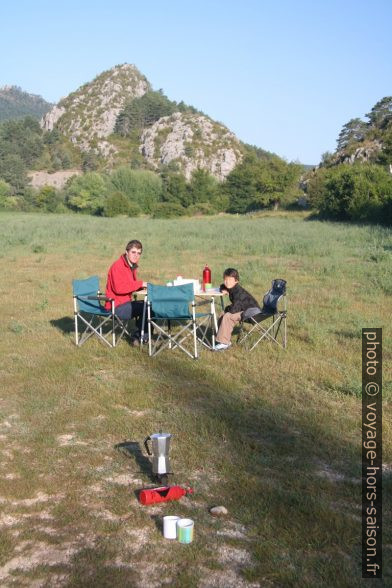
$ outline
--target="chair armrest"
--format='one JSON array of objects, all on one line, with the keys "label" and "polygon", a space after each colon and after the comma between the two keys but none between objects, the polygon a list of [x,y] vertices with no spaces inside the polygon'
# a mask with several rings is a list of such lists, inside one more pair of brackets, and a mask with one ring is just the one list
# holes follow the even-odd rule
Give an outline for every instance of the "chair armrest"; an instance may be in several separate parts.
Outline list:
[{"label": "chair armrest", "polygon": [[83,299],[92,300],[107,301],[111,302],[114,300],[111,298],[109,298],[103,295],[97,295],[93,296],[91,295],[89,296],[79,296],[77,297]]}]

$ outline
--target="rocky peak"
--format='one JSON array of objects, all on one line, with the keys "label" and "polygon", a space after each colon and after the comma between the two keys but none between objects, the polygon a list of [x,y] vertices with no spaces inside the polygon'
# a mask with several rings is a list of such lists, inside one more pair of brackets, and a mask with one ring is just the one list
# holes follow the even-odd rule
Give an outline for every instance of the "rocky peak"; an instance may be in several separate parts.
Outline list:
[{"label": "rocky peak", "polygon": [[200,114],[176,112],[172,115],[160,119],[151,127],[145,130],[141,137],[140,151],[154,168],[174,162],[178,163],[179,167],[189,180],[192,173],[197,168],[204,169],[222,181],[232,170],[242,158],[242,154],[239,141],[234,134],[221,124],[214,122],[206,116]]},{"label": "rocky peak", "polygon": [[134,98],[140,97],[152,88],[150,84],[134,65],[122,64],[104,72],[62,100],[43,117],[40,125],[47,130],[52,130],[55,126],[84,151],[95,150],[106,156],[115,153],[115,147],[105,140],[113,131],[117,116],[127,102]]}]

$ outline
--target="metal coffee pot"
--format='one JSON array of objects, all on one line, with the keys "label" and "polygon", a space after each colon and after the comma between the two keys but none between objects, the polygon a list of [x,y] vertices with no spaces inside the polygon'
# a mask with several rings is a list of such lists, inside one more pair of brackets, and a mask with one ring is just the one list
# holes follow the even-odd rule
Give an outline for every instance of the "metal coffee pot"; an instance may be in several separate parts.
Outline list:
[{"label": "metal coffee pot", "polygon": [[[170,440],[172,436],[170,433],[165,433],[161,432],[152,434],[144,440],[144,445],[149,456],[152,456],[152,470],[159,483],[163,484],[167,484],[168,480],[168,474],[171,473],[170,469],[169,452]],[[151,441],[152,451],[149,446],[149,441]]]}]

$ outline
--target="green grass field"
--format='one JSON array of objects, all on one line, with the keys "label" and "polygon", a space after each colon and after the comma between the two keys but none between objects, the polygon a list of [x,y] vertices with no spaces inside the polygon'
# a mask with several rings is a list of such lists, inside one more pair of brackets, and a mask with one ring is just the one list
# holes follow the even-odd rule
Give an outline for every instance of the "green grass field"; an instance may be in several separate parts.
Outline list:
[{"label": "green grass field", "polygon": [[[0,213],[0,228],[2,279],[0,394],[0,586],[124,586],[153,587],[358,586],[361,581],[361,327],[383,327],[384,395],[384,583],[391,586],[391,359],[392,231],[387,229],[312,221],[301,214],[260,215],[169,220],[92,218],[85,216]],[[160,284],[178,275],[200,277],[205,262],[212,268],[214,285],[219,284],[225,266],[238,267],[244,287],[260,298],[277,276],[288,281],[288,347],[285,351],[266,342],[249,354],[236,345],[220,355],[204,350],[197,362],[174,350],[150,359],[146,351],[131,347],[125,339],[113,350],[92,339],[79,349],[74,345],[71,279],[99,274],[104,288],[107,269],[132,237],[144,242],[140,278]],[[146,436],[161,429],[172,433],[172,483],[193,485],[195,494],[178,502],[146,507],[139,505],[134,492],[151,484],[147,462],[138,450]],[[163,540],[160,527],[164,514],[188,515],[195,520],[195,542],[188,546]],[[227,507],[228,515],[222,519],[212,518],[207,509],[219,503]]]}]

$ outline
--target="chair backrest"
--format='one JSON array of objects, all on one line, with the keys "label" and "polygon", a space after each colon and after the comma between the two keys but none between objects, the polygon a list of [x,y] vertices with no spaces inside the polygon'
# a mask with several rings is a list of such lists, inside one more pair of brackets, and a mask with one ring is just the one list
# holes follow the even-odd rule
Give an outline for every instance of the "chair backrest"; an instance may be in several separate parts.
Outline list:
[{"label": "chair backrest", "polygon": [[77,297],[78,307],[79,311],[93,313],[100,312],[102,308],[98,300],[87,300],[79,297],[92,296],[96,296],[99,289],[99,276],[90,276],[92,277],[82,280],[72,280],[73,291],[73,295]]},{"label": "chair backrest", "polygon": [[262,312],[267,313],[276,313],[279,300],[286,294],[286,281],[282,279],[276,279],[272,281],[271,289],[264,295],[263,301],[263,307]]},{"label": "chair backrest", "polygon": [[182,318],[191,318],[191,314],[189,310],[189,304],[194,300],[194,292],[193,283],[189,283],[184,285],[174,286],[162,286],[150,284],[147,285],[147,300],[151,303],[151,307],[155,317],[168,319],[181,317]]}]

